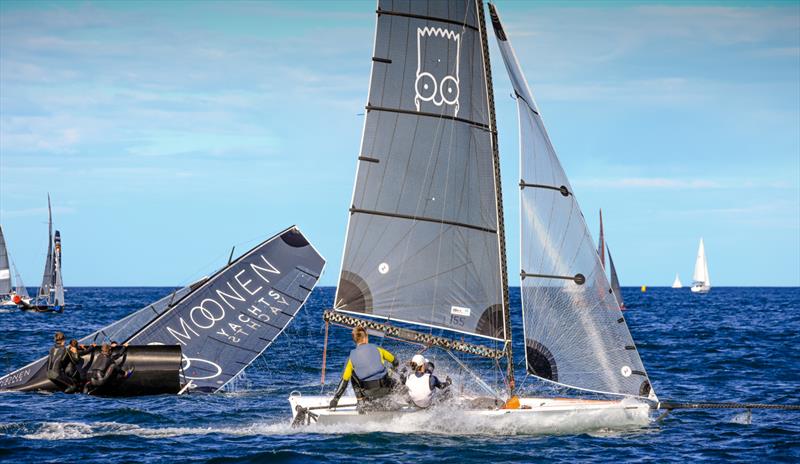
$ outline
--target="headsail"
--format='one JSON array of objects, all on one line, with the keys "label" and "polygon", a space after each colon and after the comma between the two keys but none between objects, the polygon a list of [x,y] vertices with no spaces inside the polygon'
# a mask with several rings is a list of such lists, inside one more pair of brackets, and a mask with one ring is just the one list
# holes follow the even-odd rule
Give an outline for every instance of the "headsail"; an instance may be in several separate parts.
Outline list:
[{"label": "headsail", "polygon": [[14,277],[15,287],[14,292],[19,296],[26,302],[30,299],[27,289],[24,284],[21,276],[18,269],[12,259],[11,261],[11,267],[14,271]]},{"label": "headsail", "polygon": [[12,288],[10,265],[9,258],[1,225],[0,228],[0,295],[6,295],[10,293]]},{"label": "headsail", "polygon": [[[82,339],[80,343],[89,344],[114,340],[138,345],[147,344],[180,345],[184,356],[182,372],[184,382],[192,382],[194,391],[213,392],[222,388],[262,353],[292,320],[314,287],[324,267],[324,260],[296,227],[292,227],[258,245],[207,279],[201,279]],[[46,358],[42,358],[0,379],[0,389],[18,389],[30,382],[44,365]]]},{"label": "headsail", "polygon": [[[599,213],[600,227],[598,245],[598,254],[600,258],[601,267],[605,268],[605,242],[603,225],[602,214],[602,209],[600,209]],[[610,257],[610,251],[609,253],[609,259]]]},{"label": "headsail", "polygon": [[608,253],[608,258],[610,269],[610,280],[611,288],[619,304],[620,309],[624,311],[625,307],[624,300],[622,294],[617,272],[611,254],[610,249],[607,244],[606,246]]},{"label": "headsail", "polygon": [[376,32],[368,104],[339,283],[334,309],[502,340],[507,340],[504,315],[507,288],[498,165],[482,5],[476,0],[454,0],[438,2],[397,2],[382,0],[378,4]]},{"label": "headsail", "polygon": [[527,369],[530,374],[570,387],[604,393],[656,398],[626,324],[603,270],[595,247],[571,188],[546,131],[538,109],[494,7],[490,3],[489,8],[498,43],[515,92],[519,111],[521,174],[521,232],[522,293]]},{"label": "headsail", "polygon": [[44,298],[49,298],[50,292],[55,283],[54,279],[53,264],[53,241],[52,218],[52,213],[49,193],[48,196],[48,249],[43,277],[41,286],[39,287],[38,296]]}]

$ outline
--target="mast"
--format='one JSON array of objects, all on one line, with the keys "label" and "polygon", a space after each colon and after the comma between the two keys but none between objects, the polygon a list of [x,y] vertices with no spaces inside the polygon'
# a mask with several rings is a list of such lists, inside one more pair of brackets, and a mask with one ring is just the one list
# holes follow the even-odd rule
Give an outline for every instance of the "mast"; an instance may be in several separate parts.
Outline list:
[{"label": "mast", "polygon": [[503,303],[503,313],[507,367],[507,375],[509,396],[514,396],[515,387],[512,342],[512,333],[510,323],[510,312],[508,292],[508,282],[506,248],[500,166],[497,126],[489,50],[486,28],[484,8],[481,0],[476,0],[476,7],[479,14],[480,33],[481,37],[484,68],[487,88],[490,127],[495,180],[495,191],[497,210],[498,237],[500,252],[501,272]]}]

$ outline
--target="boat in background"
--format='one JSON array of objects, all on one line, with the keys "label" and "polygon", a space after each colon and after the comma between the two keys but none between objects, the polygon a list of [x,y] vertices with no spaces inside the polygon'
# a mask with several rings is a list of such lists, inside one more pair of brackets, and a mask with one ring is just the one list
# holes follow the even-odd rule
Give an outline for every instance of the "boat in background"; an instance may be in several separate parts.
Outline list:
[{"label": "boat in background", "polygon": [[[7,248],[1,225],[0,227],[0,307],[17,307],[20,303],[27,304],[30,302],[30,298],[24,285],[17,269],[14,265]],[[12,281],[12,269],[14,272],[14,278]],[[16,287],[13,283],[16,282]]]},{"label": "boat in background", "polygon": [[42,282],[39,288],[36,298],[31,301],[30,304],[20,305],[21,309],[26,310],[31,310],[39,312],[62,312],[65,306],[64,291],[61,268],[62,258],[61,240],[60,231],[56,230],[53,234],[53,227],[51,203],[49,193],[48,195],[48,250]]},{"label": "boat in background", "polygon": [[[127,359],[122,366],[125,370],[136,367],[131,377],[101,394],[128,396],[164,393],[212,393],[222,390],[267,349],[293,320],[311,293],[324,268],[325,260],[295,225],[259,244],[238,258],[231,257],[224,267],[209,277],[201,279],[79,340],[84,345],[116,341],[120,344],[130,344]],[[0,378],[0,391],[52,391],[58,389],[46,376],[46,356]],[[153,352],[156,344],[163,351]]]},{"label": "boat in background", "polygon": [[697,293],[704,294],[709,292],[711,288],[710,276],[709,275],[707,259],[705,252],[703,239],[701,237],[693,275],[693,283],[691,289],[692,293]]},{"label": "boat in background", "polygon": [[683,288],[683,286],[678,274],[676,273],[675,279],[673,283],[672,284],[671,288],[675,289],[679,289]]},{"label": "boat in background", "polygon": [[611,254],[610,249],[606,243],[606,245],[610,269],[610,279],[611,289],[616,297],[619,304],[619,309],[623,311],[627,309],[624,302],[618,277],[614,263]]}]

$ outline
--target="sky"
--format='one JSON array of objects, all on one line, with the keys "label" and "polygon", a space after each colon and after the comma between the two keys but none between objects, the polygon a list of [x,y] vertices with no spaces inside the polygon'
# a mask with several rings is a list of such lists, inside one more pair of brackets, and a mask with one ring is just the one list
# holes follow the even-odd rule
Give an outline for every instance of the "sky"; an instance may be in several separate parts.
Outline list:
[{"label": "sky", "polygon": [[[321,285],[336,285],[347,222],[367,96],[375,21],[375,2],[46,2],[0,1],[0,219],[11,255],[29,286],[39,285],[47,247],[47,192],[52,196],[55,226],[62,233],[64,282],[68,286],[172,286],[187,283],[224,265],[234,244],[240,252],[295,223],[329,261]],[[497,0],[497,6],[592,234],[598,234],[598,209],[603,208],[605,232],[623,285],[669,286],[677,272],[685,283],[690,281],[699,239],[703,236],[714,286],[800,286],[800,2],[522,2]],[[493,41],[491,48],[503,182],[510,285],[517,286],[519,227],[517,113],[501,58]]]}]

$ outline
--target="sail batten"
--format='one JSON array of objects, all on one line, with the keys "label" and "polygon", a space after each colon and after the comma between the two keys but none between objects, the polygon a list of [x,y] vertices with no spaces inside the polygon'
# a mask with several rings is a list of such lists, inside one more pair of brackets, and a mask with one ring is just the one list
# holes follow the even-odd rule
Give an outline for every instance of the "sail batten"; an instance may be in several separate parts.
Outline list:
[{"label": "sail batten", "polygon": [[534,274],[539,278],[523,278],[521,283],[527,371],[530,375],[567,387],[600,393],[656,399],[655,395],[603,268],[600,257],[604,249],[595,246],[566,175],[563,170],[546,130],[538,108],[494,6],[490,3],[489,8],[499,48],[517,98],[520,136],[520,167],[521,267],[523,275]]},{"label": "sail batten", "polygon": [[495,152],[496,140],[484,50],[480,5],[476,0],[454,0],[433,3],[378,1],[374,50],[372,64],[368,101],[340,275],[334,310],[359,314],[506,341],[504,263],[502,255],[502,222],[498,214],[500,202]]}]

